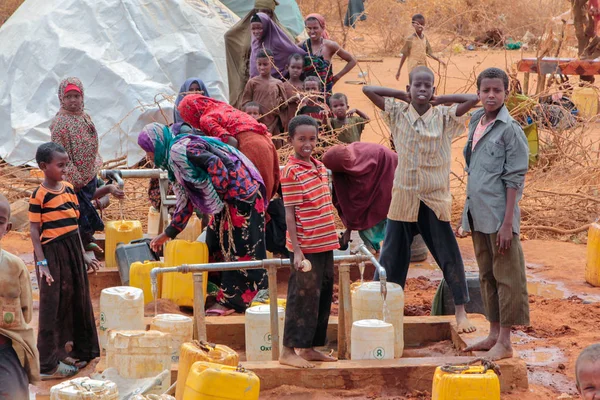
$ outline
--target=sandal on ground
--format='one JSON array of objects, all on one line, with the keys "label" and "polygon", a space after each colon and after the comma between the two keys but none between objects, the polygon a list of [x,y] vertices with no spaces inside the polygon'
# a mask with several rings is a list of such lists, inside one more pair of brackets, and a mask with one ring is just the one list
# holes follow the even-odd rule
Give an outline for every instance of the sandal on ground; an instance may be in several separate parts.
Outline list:
[{"label": "sandal on ground", "polygon": [[226,316],[234,313],[236,311],[232,309],[225,310],[219,309],[214,308],[216,309],[212,309],[206,310],[205,316]]},{"label": "sandal on ground", "polygon": [[78,367],[68,365],[60,361],[57,368],[55,372],[51,374],[40,374],[42,381],[51,380],[58,380],[68,378],[76,375],[79,371]]},{"label": "sandal on ground", "polygon": [[67,357],[61,361],[68,366],[72,366],[77,368],[80,370],[86,367],[88,363],[87,361],[81,361],[77,359],[75,359],[71,357]]}]

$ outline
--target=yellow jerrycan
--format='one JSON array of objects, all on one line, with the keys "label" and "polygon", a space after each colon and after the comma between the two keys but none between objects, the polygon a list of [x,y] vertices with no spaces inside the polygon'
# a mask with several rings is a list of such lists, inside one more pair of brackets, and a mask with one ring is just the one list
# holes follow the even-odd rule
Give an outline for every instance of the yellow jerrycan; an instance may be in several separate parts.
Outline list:
[{"label": "yellow jerrycan", "polygon": [[115,253],[117,244],[120,243],[128,244],[132,241],[143,237],[143,231],[141,222],[132,220],[125,220],[121,221],[108,221],[105,225],[105,264],[107,268],[116,268],[117,265]]},{"label": "yellow jerrycan", "polygon": [[596,222],[590,225],[588,232],[587,253],[587,260],[585,274],[585,280],[593,286],[600,287],[600,223]]},{"label": "yellow jerrycan", "polygon": [[432,395],[432,400],[500,400],[500,383],[497,374],[486,366],[452,365],[437,367],[433,378]]},{"label": "yellow jerrycan", "polygon": [[196,241],[202,232],[202,222],[197,216],[194,212],[188,221],[188,222],[185,228],[177,235],[177,239],[182,240],[192,241]]},{"label": "yellow jerrycan", "polygon": [[598,94],[594,88],[588,87],[582,88],[575,88],[571,99],[576,106],[579,111],[579,116],[585,119],[590,119],[594,117],[598,114],[599,102],[598,98]]},{"label": "yellow jerrycan", "polygon": [[[173,240],[166,243],[164,255],[164,261],[165,267],[179,266],[183,264],[203,264],[208,262],[208,249],[205,243],[180,240]],[[193,277],[192,273],[169,273],[164,274],[161,298],[170,300],[180,306],[193,307],[194,292]],[[206,298],[208,279],[208,272],[203,272],[203,291]]]},{"label": "yellow jerrycan", "polygon": [[192,365],[186,381],[186,386],[182,400],[255,400],[259,399],[260,385],[260,380],[253,372],[247,371],[240,366],[236,367],[206,362],[197,362]]},{"label": "yellow jerrycan", "polygon": [[228,347],[223,345],[213,344],[203,341],[194,341],[183,343],[180,348],[180,352],[178,370],[178,377],[176,389],[176,400],[182,400],[184,393],[188,374],[192,366],[196,362],[201,361],[219,364],[228,365],[234,367],[239,364],[239,356],[237,352]]},{"label": "yellow jerrycan", "polygon": [[[144,294],[144,303],[145,305],[155,300],[152,293],[150,274],[153,268],[159,268],[164,266],[164,263],[159,261],[146,261],[144,262],[135,262],[131,264],[129,272],[129,285],[141,289]],[[157,279],[158,293],[157,298],[161,298],[162,282],[163,274],[158,274]]]}]

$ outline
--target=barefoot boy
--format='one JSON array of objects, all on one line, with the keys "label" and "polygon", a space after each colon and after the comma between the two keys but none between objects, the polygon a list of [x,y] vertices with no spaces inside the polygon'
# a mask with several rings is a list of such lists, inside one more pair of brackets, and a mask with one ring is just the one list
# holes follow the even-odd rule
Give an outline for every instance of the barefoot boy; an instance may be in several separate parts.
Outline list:
[{"label": "barefoot boy", "polygon": [[415,14],[412,18],[412,25],[415,30],[415,33],[409,36],[406,41],[401,53],[402,54],[400,64],[396,76],[396,80],[399,80],[402,68],[405,62],[407,61],[409,74],[416,66],[427,66],[427,55],[444,66],[447,65],[434,55],[428,40],[423,32],[425,25],[425,19],[423,15],[419,14]]},{"label": "barefoot boy", "polygon": [[329,124],[334,131],[337,137],[341,142],[349,144],[355,142],[359,142],[365,126],[370,120],[369,116],[363,112],[355,108],[349,110],[347,95],[340,93],[336,93],[330,97],[330,105],[333,116],[334,117],[329,119]]},{"label": "barefoot boy", "polygon": [[[323,164],[312,157],[312,152],[317,143],[318,131],[318,122],[312,118],[304,115],[292,119],[288,128],[288,140],[294,150],[282,172],[281,180],[288,232],[287,239],[287,247],[290,251],[291,273],[289,280],[283,342],[283,350],[279,360],[281,364],[302,368],[312,368],[310,361],[335,361],[335,359],[314,349],[325,344],[333,292],[333,251],[339,247],[334,221],[332,200],[329,192],[327,171]],[[313,265],[308,272],[301,264],[306,259]]]},{"label": "barefoot boy", "polygon": [[488,351],[484,356],[494,360],[512,357],[513,352],[510,337],[511,328],[515,325],[529,325],[529,311],[524,258],[519,239],[520,217],[518,202],[522,195],[525,177],[528,167],[528,142],[522,128],[510,115],[504,104],[508,91],[509,79],[505,72],[497,68],[488,68],[479,75],[477,81],[478,95],[484,108],[474,112],[469,125],[469,137],[464,151],[468,175],[467,194],[462,221],[463,230],[472,232],[472,239],[480,274],[481,291],[487,318],[491,324],[488,338],[466,349],[466,351]]},{"label": "barefoot boy", "polygon": [[[29,399],[29,393],[28,384],[39,381],[39,357],[33,330],[29,325],[33,314],[32,299],[32,291],[29,273],[25,265],[21,259],[3,250],[0,250],[0,399]],[[0,193],[0,239],[11,229],[10,216],[10,204],[4,196]],[[15,349],[19,352],[24,360],[24,365],[22,365]]]},{"label": "barefoot boy", "polygon": [[588,346],[580,354],[576,362],[576,376],[577,388],[582,399],[587,400],[600,400],[600,343]]},{"label": "barefoot boy", "polygon": [[[459,332],[473,332],[475,328],[466,317],[465,306],[469,299],[462,258],[450,224],[451,210],[451,199],[449,184],[452,139],[464,131],[465,113],[479,101],[475,95],[448,95],[434,97],[434,74],[428,67],[419,66],[411,71],[406,92],[380,87],[366,86],[362,90],[376,106],[384,111],[390,122],[392,135],[398,155],[398,165],[396,169],[392,191],[392,200],[388,214],[388,222],[380,262],[387,272],[389,281],[397,283],[404,287],[410,261],[410,249],[415,234],[421,234],[450,287],[453,295]],[[437,105],[445,103],[459,103],[451,107]],[[406,103],[395,102],[396,98]]]}]

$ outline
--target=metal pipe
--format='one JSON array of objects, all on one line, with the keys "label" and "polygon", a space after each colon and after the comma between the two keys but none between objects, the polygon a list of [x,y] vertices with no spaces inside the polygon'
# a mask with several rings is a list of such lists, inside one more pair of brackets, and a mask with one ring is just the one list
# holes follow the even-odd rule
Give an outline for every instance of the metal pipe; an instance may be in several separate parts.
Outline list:
[{"label": "metal pipe", "polygon": [[378,272],[379,278],[381,285],[381,294],[385,302],[387,295],[387,275],[386,271],[379,263],[372,253],[368,250],[364,244],[359,245],[359,251],[368,258],[368,260],[374,265]]},{"label": "metal pipe", "polygon": [[115,172],[122,178],[138,179],[151,178],[160,178],[162,174],[166,174],[166,171],[159,169],[106,169],[100,171],[100,176],[104,179],[109,179]]}]

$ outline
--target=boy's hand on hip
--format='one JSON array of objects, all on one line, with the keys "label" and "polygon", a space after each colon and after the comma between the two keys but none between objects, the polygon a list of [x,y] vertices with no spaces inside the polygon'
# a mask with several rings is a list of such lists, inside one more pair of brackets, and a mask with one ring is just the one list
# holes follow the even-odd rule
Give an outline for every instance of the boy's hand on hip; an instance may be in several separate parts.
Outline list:
[{"label": "boy's hand on hip", "polygon": [[49,270],[48,266],[40,266],[39,269],[40,279],[43,280],[45,279],[48,286],[52,286],[51,285],[54,281],[54,280]]},{"label": "boy's hand on hip", "polygon": [[497,237],[497,243],[498,249],[500,254],[505,254],[506,250],[510,249],[513,237],[512,226],[511,224],[503,224],[498,232]]},{"label": "boy's hand on hip", "polygon": [[301,264],[304,259],[305,259],[304,255],[301,250],[295,250],[294,253],[294,268],[298,271],[302,270],[302,266]]}]

